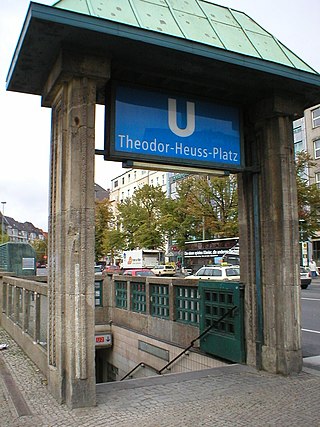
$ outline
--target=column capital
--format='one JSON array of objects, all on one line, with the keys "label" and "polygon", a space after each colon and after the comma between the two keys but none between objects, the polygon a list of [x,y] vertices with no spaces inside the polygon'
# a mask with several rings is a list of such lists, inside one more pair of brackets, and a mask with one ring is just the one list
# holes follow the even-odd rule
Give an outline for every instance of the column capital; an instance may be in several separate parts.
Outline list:
[{"label": "column capital", "polygon": [[84,77],[96,81],[97,91],[105,86],[105,85],[110,78],[110,59],[105,56],[97,55],[90,53],[83,52],[78,52],[69,48],[62,48],[52,68],[44,87],[42,97],[42,106],[47,107],[51,107],[58,92],[62,85],[75,77]]},{"label": "column capital", "polygon": [[289,117],[293,120],[303,116],[305,107],[303,100],[296,97],[292,97],[292,95],[287,93],[277,93],[275,94],[271,94],[270,96],[263,99],[250,107],[247,111],[249,117],[251,122],[258,123],[265,120],[272,118],[279,117]]}]

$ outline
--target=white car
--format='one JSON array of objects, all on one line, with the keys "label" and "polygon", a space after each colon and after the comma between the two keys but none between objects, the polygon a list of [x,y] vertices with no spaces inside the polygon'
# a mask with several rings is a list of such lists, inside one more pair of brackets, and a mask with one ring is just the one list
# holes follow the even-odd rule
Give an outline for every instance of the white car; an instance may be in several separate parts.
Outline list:
[{"label": "white car", "polygon": [[176,272],[176,270],[174,266],[170,265],[156,265],[155,267],[150,270],[157,276],[173,276]]},{"label": "white car", "polygon": [[205,266],[201,268],[193,275],[187,276],[186,279],[191,279],[210,280],[221,281],[240,280],[240,270],[239,266],[229,265],[225,266]]},{"label": "white car", "polygon": [[301,288],[303,289],[307,289],[309,285],[312,281],[312,276],[310,271],[308,267],[306,267],[300,266],[300,274]]},{"label": "white car", "polygon": [[95,265],[94,267],[95,277],[101,277],[103,276],[102,272],[101,267],[100,265]]}]

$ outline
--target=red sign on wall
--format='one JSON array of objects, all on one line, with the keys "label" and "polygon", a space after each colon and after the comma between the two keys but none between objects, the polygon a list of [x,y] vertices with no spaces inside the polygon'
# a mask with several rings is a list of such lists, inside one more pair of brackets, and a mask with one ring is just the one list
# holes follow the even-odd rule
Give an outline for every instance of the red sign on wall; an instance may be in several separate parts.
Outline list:
[{"label": "red sign on wall", "polygon": [[103,334],[95,335],[95,346],[98,347],[108,347],[112,346],[112,334],[110,333],[106,334]]}]

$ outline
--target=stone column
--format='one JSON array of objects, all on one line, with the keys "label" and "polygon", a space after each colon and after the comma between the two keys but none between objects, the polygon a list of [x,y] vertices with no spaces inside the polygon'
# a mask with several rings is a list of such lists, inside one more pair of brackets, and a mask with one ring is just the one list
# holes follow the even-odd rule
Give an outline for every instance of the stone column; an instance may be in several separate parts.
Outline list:
[{"label": "stone column", "polygon": [[109,76],[109,63],[102,58],[62,51],[55,65],[52,69],[44,91],[43,104],[52,107],[51,165],[50,190],[49,236],[48,311],[49,309],[48,341],[49,389],[59,402],[66,402],[70,408],[90,406],[95,405],[95,358],[94,335],[95,320],[94,293],[94,253],[95,241],[94,234],[95,216],[94,183],[95,123],[95,106],[97,95],[97,90],[105,84]]},{"label": "stone column", "polygon": [[301,370],[302,366],[300,319],[300,290],[299,245],[297,196],[294,161],[294,152],[292,122],[295,113],[302,113],[303,109],[288,98],[276,96],[262,102],[246,113],[245,122],[245,152],[248,164],[252,166],[252,172],[239,175],[239,212],[241,271],[241,278],[245,285],[245,300],[247,363],[270,372],[279,373],[287,375]]}]

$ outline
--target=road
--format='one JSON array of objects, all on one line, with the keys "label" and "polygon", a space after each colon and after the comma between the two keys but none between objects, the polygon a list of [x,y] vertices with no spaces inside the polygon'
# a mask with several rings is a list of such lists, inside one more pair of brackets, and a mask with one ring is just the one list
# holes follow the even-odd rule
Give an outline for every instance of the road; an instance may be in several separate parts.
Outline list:
[{"label": "road", "polygon": [[301,304],[302,326],[302,345],[303,357],[320,356],[320,283],[320,279],[318,276],[307,289],[301,291]]}]

